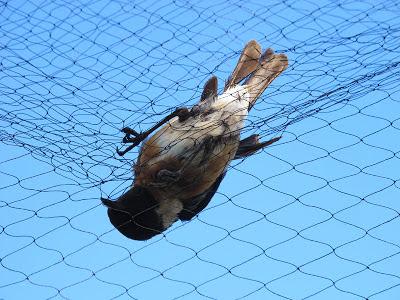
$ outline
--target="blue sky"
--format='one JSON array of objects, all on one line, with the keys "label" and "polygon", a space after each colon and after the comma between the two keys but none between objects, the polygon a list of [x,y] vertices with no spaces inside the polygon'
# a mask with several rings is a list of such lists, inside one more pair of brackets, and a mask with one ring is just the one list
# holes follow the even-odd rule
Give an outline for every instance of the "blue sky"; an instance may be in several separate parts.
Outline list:
[{"label": "blue sky", "polygon": [[[0,5],[0,90],[0,299],[91,299],[379,299],[398,299],[400,295],[400,213],[399,154],[400,146],[399,41],[398,4],[390,1],[344,1],[339,4],[328,1],[222,1],[99,1],[9,1]],[[257,39],[263,47],[270,47],[289,56],[289,67],[268,89],[251,112],[243,136],[258,133],[264,140],[282,134],[280,142],[246,160],[234,162],[210,205],[195,219],[187,223],[177,222],[164,234],[145,242],[129,241],[112,227],[100,202],[100,196],[116,198],[132,183],[131,167],[137,155],[138,148],[121,158],[116,155],[115,147],[120,145],[122,134],[118,131],[126,125],[143,131],[176,107],[195,104],[199,100],[203,85],[212,74],[218,76],[220,88],[235,65],[243,45],[250,39]]]}]

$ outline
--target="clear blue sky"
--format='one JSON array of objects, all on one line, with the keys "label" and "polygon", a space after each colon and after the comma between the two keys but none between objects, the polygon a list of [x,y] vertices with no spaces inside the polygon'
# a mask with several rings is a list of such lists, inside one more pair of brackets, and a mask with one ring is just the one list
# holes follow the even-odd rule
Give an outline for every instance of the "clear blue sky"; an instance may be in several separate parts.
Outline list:
[{"label": "clear blue sky", "polygon": [[[394,1],[317,1],[192,1],[14,1],[0,3],[0,299],[239,299],[400,299],[400,184],[399,180],[400,156],[399,5]],[[177,106],[192,105],[198,101],[205,81],[212,75],[217,75],[221,87],[232,69],[244,44],[255,38],[265,47],[270,47],[289,56],[289,67],[269,88],[252,111],[243,135],[258,133],[264,140],[282,134],[279,143],[246,160],[234,163],[210,205],[195,219],[186,223],[176,222],[165,234],[144,242],[128,240],[112,227],[100,202],[100,196],[116,198],[132,183],[131,167],[138,149],[121,158],[114,153],[122,138],[119,129],[128,125],[138,130],[146,129]]]}]

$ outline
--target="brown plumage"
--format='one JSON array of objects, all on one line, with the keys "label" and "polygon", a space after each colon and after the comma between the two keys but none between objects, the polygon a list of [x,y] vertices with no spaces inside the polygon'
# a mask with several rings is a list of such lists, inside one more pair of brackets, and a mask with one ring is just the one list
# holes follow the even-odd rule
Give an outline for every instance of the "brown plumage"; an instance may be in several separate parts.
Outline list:
[{"label": "brown plumage", "polygon": [[[252,155],[257,151],[277,141],[280,137],[261,143],[256,134],[240,141],[240,132],[249,111],[258,98],[272,81],[288,67],[287,57],[282,54],[275,54],[268,48],[261,56],[261,48],[256,41],[250,41],[243,50],[237,65],[225,85],[224,94],[217,96],[217,78],[213,77],[206,82],[199,103],[190,109],[180,109],[144,133],[138,134],[132,129],[123,129],[126,134],[124,141],[135,145],[148,136],[151,137],[143,143],[134,171],[135,178],[131,189],[114,202],[107,199],[102,199],[108,210],[109,217],[113,225],[122,233],[132,239],[144,240],[162,232],[178,219],[189,220],[206,207],[220,184],[231,160]],[[157,132],[150,136],[150,134],[159,128]],[[119,152],[122,156],[127,150]],[[131,134],[136,136],[131,138]]]}]

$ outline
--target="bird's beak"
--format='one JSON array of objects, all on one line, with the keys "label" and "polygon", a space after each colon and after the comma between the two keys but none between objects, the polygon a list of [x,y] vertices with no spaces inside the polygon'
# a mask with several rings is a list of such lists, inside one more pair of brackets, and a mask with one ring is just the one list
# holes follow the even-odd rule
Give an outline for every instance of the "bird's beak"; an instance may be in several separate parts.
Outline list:
[{"label": "bird's beak", "polygon": [[108,208],[116,210],[121,210],[121,208],[118,202],[116,201],[112,201],[108,199],[105,198],[101,198],[101,200],[103,204],[104,205]]}]

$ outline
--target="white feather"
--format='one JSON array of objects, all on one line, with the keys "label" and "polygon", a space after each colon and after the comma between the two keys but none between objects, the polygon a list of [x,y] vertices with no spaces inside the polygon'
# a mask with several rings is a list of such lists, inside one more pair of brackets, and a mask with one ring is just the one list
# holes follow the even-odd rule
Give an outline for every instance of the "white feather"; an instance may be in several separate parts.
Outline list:
[{"label": "white feather", "polygon": [[206,138],[210,136],[216,137],[221,136],[227,137],[230,136],[238,136],[244,125],[244,122],[248,114],[248,110],[250,97],[246,86],[236,86],[227,90],[214,101],[205,111],[210,111],[206,118],[201,118],[197,117],[191,118],[184,122],[179,122],[178,117],[172,119],[164,129],[160,131],[157,140],[157,144],[161,151],[160,155],[153,162],[159,159],[163,159],[163,154],[167,154],[170,156],[178,157],[188,151],[191,151]]}]

